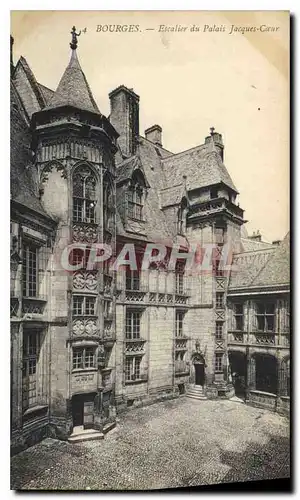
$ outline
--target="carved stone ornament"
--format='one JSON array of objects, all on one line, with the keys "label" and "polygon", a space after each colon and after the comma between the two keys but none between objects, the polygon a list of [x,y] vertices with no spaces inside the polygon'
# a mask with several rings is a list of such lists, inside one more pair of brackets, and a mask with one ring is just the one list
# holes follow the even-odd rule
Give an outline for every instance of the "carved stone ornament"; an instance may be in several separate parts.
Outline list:
[{"label": "carved stone ornament", "polygon": [[97,287],[97,276],[95,273],[79,270],[81,271],[76,271],[73,276],[73,285],[74,289],[82,289],[95,290]]},{"label": "carved stone ornament", "polygon": [[81,336],[86,335],[91,336],[96,335],[98,329],[97,327],[96,320],[92,319],[88,318],[90,319],[77,319],[73,321],[72,331],[75,336]]},{"label": "carved stone ornament", "polygon": [[76,242],[86,242],[90,243],[97,242],[98,234],[97,236],[97,231],[95,225],[91,225],[87,223],[77,223],[73,225],[73,240]]},{"label": "carved stone ornament", "polygon": [[67,173],[64,166],[60,163],[52,161],[45,165],[41,172],[41,184],[42,184],[48,181],[49,174],[54,168],[59,172],[61,173],[61,177],[65,179],[67,179]]}]

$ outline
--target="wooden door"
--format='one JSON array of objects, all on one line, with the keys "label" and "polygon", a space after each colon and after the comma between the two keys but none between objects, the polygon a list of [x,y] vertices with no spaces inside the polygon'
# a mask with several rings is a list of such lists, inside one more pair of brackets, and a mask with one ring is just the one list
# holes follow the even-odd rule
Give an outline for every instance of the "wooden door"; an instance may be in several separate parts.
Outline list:
[{"label": "wooden door", "polygon": [[84,417],[83,415],[84,422],[83,422],[85,430],[86,429],[93,428],[94,418],[94,400],[84,401]]}]

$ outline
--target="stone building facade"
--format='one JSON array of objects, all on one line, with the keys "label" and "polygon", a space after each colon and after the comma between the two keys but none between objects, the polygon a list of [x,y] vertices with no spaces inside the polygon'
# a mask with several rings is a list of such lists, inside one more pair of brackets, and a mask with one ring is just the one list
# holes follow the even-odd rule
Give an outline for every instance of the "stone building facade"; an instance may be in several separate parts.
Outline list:
[{"label": "stone building facade", "polygon": [[[247,251],[253,240],[243,237],[243,212],[236,200],[238,193],[224,164],[224,147],[221,135],[212,128],[204,143],[189,150],[174,154],[162,146],[162,127],[153,124],[142,137],[139,128],[139,97],[133,90],[121,85],[109,94],[111,112],[107,119],[99,110],[77,57],[77,35],[73,30],[70,61],[55,92],[39,83],[22,56],[15,66],[11,57],[11,429],[12,450],[17,451],[46,436],[69,439],[75,428],[93,429],[99,438],[115,425],[116,415],[129,408],[190,393],[196,385],[204,398],[231,397],[236,390],[252,403],[287,410],[289,397],[289,326],[288,322],[289,288],[288,252],[285,240],[277,246],[255,241],[257,250]],[[195,244],[202,248],[213,248],[211,272],[188,272],[184,254]],[[167,255],[144,270],[141,265],[148,244],[164,245]],[[135,270],[125,265],[117,269],[112,264],[126,246],[134,249],[137,265]],[[92,268],[89,263],[96,244],[104,243],[110,248],[110,260]],[[224,248],[230,246],[237,273],[224,271],[220,265]],[[262,265],[255,277],[247,264],[249,254],[257,256]],[[179,253],[174,270],[168,264],[168,257],[175,247]],[[271,374],[267,382],[259,374],[265,365]],[[72,269],[63,267],[66,248],[70,249],[67,260]],[[265,272],[269,265],[280,273]],[[260,356],[268,356],[268,363],[258,360]]]}]

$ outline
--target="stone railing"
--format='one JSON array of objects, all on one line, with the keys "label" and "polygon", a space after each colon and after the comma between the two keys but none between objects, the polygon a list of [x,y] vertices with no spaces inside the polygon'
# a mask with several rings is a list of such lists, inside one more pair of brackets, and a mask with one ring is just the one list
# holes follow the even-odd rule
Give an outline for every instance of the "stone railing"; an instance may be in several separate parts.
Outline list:
[{"label": "stone railing", "polygon": [[242,344],[247,342],[247,334],[246,332],[238,331],[231,331],[229,332],[228,333],[228,343],[237,343]]},{"label": "stone railing", "polygon": [[255,332],[250,334],[250,343],[252,344],[268,346],[275,346],[276,344],[276,336],[274,332]]},{"label": "stone railing", "polygon": [[178,351],[186,351],[187,349],[187,345],[188,337],[183,336],[181,337],[176,337],[175,340],[175,350]]},{"label": "stone railing", "polygon": [[46,296],[40,296],[38,297],[23,297],[22,302],[22,310],[23,314],[39,314],[39,315],[43,314],[44,310],[47,300]]},{"label": "stone railing", "polygon": [[140,290],[126,290],[124,294],[124,301],[127,302],[144,302],[145,300],[145,292]]},{"label": "stone railing", "polygon": [[131,339],[133,340],[126,339],[125,344],[125,355],[141,355],[145,354],[145,344],[146,340],[144,339]]},{"label": "stone railing", "polygon": [[271,347],[280,345],[280,346],[289,348],[290,344],[290,338],[289,334],[285,333],[281,333],[280,335],[276,332],[251,332],[248,337],[248,332],[236,331],[228,331],[228,344],[245,344],[259,346],[269,346]]}]

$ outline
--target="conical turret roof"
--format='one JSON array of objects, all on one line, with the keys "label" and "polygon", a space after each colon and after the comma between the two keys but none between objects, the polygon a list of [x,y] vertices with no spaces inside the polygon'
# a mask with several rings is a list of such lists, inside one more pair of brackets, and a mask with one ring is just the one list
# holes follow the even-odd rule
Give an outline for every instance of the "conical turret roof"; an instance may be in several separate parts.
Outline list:
[{"label": "conical turret roof", "polygon": [[45,109],[52,109],[68,105],[79,109],[101,114],[93,97],[91,90],[78,60],[76,51],[73,48],[70,61],[65,71],[51,100]]}]

